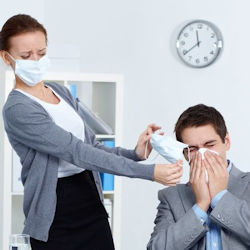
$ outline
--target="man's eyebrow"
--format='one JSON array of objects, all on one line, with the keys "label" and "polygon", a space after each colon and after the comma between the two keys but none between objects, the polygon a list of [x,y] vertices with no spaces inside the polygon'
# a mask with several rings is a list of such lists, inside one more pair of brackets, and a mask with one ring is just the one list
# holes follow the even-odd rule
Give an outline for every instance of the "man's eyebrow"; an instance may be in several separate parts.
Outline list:
[{"label": "man's eyebrow", "polygon": [[40,53],[41,51],[46,50],[46,46],[45,48],[39,50]]},{"label": "man's eyebrow", "polygon": [[207,141],[204,145],[210,144],[216,142],[216,140],[209,140],[211,141]]}]

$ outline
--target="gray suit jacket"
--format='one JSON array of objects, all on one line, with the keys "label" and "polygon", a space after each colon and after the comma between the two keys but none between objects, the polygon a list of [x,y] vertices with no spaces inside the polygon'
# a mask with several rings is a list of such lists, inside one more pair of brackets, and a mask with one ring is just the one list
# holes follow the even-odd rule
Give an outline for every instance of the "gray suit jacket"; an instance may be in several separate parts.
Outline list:
[{"label": "gray suit jacket", "polygon": [[[182,250],[186,249],[199,250],[205,250],[206,234],[208,229],[206,225],[201,223],[196,216],[192,208],[195,203],[195,197],[189,184],[181,184],[176,187],[170,187],[159,191],[159,197],[160,203],[158,207],[158,212],[155,221],[155,227],[147,247],[148,250]],[[223,250],[245,250],[250,249],[250,173],[244,173],[242,172],[234,166],[232,166],[228,187],[228,191],[217,204],[211,213],[210,218],[221,227],[221,234]]]}]

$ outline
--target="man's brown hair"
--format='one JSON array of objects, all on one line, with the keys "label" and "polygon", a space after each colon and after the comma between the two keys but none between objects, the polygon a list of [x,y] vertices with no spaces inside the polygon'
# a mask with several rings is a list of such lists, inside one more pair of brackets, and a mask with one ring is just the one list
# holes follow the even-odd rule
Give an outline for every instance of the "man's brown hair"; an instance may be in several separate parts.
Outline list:
[{"label": "man's brown hair", "polygon": [[210,125],[209,124],[213,126],[216,132],[220,137],[221,138],[223,143],[225,142],[225,138],[227,133],[227,130],[225,122],[223,117],[214,107],[210,107],[203,104],[200,104],[190,107],[182,113],[177,122],[175,126],[176,139],[181,142],[182,142],[182,138],[181,136],[184,129],[191,127],[198,127],[206,125]]}]

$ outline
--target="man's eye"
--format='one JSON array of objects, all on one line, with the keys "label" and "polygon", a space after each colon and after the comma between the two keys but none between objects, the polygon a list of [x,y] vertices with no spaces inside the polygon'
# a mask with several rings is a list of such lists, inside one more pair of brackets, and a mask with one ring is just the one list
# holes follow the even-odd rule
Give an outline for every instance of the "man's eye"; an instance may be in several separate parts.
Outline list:
[{"label": "man's eye", "polygon": [[45,53],[41,54],[38,54],[42,57],[46,55],[46,53]]},{"label": "man's eye", "polygon": [[190,149],[190,153],[197,151],[197,149]]}]

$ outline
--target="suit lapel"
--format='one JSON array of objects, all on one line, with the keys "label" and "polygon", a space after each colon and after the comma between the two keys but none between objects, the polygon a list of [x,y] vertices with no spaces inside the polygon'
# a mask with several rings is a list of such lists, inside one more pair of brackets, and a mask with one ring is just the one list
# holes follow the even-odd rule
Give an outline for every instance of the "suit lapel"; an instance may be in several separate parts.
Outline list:
[{"label": "suit lapel", "polygon": [[230,192],[237,197],[241,197],[241,196],[244,192],[247,187],[248,183],[248,181],[247,174],[242,172],[238,169],[232,164],[232,168],[230,172],[230,174],[228,186],[228,191]]},{"label": "suit lapel", "polygon": [[191,188],[189,184],[188,183],[184,185],[178,185],[178,191],[181,198],[182,202],[185,212],[186,212],[195,204],[196,200],[196,199]]}]

